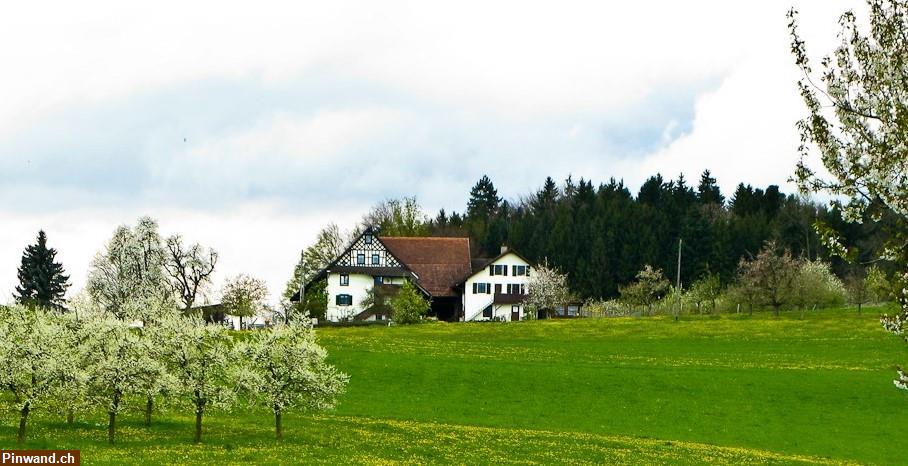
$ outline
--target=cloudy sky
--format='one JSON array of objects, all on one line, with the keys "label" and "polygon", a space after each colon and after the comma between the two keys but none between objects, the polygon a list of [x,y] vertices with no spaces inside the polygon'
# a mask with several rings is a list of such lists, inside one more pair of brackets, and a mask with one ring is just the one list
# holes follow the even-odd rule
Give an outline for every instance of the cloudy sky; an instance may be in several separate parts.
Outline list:
[{"label": "cloudy sky", "polygon": [[276,297],[303,248],[326,222],[352,223],[381,198],[416,195],[427,211],[462,210],[471,184],[488,173],[504,197],[515,198],[538,188],[546,176],[623,180],[634,190],[651,174],[696,176],[709,167],[727,193],[739,182],[785,185],[796,161],[794,121],[803,113],[795,86],[798,75],[790,56],[785,13],[794,4],[801,12],[802,31],[816,57],[834,47],[837,16],[848,7],[863,11],[859,1],[666,1],[601,2],[242,2],[148,2],[141,8],[126,2],[13,2],[0,13],[0,303],[10,299],[22,250],[44,228],[72,278],[74,293],[84,285],[89,262],[117,226],[147,214],[158,218],[164,234],[179,232],[222,253],[217,282],[242,271],[267,280]]}]

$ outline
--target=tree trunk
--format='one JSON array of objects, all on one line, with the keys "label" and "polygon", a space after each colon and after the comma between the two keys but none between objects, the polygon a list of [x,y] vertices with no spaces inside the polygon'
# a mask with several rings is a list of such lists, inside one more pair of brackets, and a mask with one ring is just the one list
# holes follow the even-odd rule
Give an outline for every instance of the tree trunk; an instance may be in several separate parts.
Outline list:
[{"label": "tree trunk", "polygon": [[113,400],[113,410],[109,411],[108,438],[109,444],[113,445],[115,441],[116,417],[116,413],[118,406],[120,398],[120,394],[115,392]]},{"label": "tree trunk", "polygon": [[145,416],[144,425],[148,428],[151,424],[151,419],[154,401],[152,396],[148,396],[145,411]]},{"label": "tree trunk", "polygon": [[860,302],[858,302],[858,310],[859,316],[862,312],[862,303]]},{"label": "tree trunk", "polygon": [[20,412],[20,417],[19,428],[17,438],[17,443],[21,444],[25,442],[27,421],[30,410],[30,401],[27,401],[23,407]]},{"label": "tree trunk", "polygon": [[773,304],[773,308],[774,316],[779,318],[780,306],[776,304]]},{"label": "tree trunk", "polygon": [[202,430],[203,408],[198,406],[197,405],[196,414],[195,432],[194,443],[201,443]]},{"label": "tree trunk", "polygon": [[69,424],[73,424],[74,420],[74,409],[70,407],[68,410],[66,419],[66,423]]},{"label": "tree trunk", "polygon": [[282,421],[282,415],[280,409],[275,409],[275,428],[276,438],[279,442],[283,440]]},{"label": "tree trunk", "polygon": [[239,329],[237,330],[243,330],[243,316],[239,316]]},{"label": "tree trunk", "polygon": [[114,411],[110,411],[109,413],[108,436],[108,440],[109,444],[113,445],[115,440],[116,413]]}]

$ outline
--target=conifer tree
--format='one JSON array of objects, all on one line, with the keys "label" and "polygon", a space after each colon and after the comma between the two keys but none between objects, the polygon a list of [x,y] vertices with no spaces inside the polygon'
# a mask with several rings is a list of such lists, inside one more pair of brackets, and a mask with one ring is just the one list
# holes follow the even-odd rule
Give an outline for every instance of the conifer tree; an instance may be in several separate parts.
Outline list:
[{"label": "conifer tree", "polygon": [[711,176],[711,172],[707,169],[702,173],[698,187],[698,200],[703,204],[716,204],[723,205],[725,200],[722,194],[715,178]]},{"label": "conifer tree", "polygon": [[494,185],[485,174],[471,189],[466,216],[467,216],[468,229],[470,236],[479,242],[481,250],[488,255],[496,254],[497,243],[496,238],[490,238],[490,225],[498,213],[501,200]]},{"label": "conifer tree", "polygon": [[64,295],[69,285],[69,276],[64,274],[63,264],[55,261],[57,251],[53,248],[47,248],[47,237],[43,230],[39,231],[36,244],[27,246],[23,254],[18,273],[19,284],[16,288],[15,299],[22,304],[32,304],[44,307],[62,309],[64,301]]}]

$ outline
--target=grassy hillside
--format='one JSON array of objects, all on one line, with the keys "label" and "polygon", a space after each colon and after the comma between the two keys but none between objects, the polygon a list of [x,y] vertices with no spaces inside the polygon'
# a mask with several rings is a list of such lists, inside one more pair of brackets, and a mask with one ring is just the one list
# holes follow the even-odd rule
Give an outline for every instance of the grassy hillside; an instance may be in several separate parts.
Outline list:
[{"label": "grassy hillside", "polygon": [[[768,315],[689,318],[678,323],[664,318],[549,321],[508,324],[437,324],[409,327],[332,328],[319,330],[320,340],[330,350],[332,362],[351,375],[350,385],[337,410],[327,415],[295,415],[285,419],[287,442],[274,447],[268,413],[211,414],[204,446],[190,446],[191,418],[169,414],[151,430],[139,426],[139,412],[126,417],[119,447],[105,447],[103,417],[71,427],[50,420],[38,421],[31,433],[33,447],[82,447],[84,460],[114,463],[124,460],[216,462],[234,460],[357,462],[405,461],[498,462],[517,459],[540,463],[563,462],[659,463],[822,462],[903,463],[898,435],[908,420],[908,395],[892,387],[893,365],[908,362],[908,346],[879,328],[874,309],[860,317],[851,310],[776,317]],[[12,415],[6,415],[0,434],[0,445],[8,447],[14,435]]]}]

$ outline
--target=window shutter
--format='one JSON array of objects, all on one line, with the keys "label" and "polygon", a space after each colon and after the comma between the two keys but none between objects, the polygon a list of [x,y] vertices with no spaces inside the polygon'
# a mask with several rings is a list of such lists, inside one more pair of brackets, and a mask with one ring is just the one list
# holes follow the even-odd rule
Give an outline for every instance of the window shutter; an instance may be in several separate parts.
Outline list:
[{"label": "window shutter", "polygon": [[512,274],[513,276],[517,276],[518,275],[517,270],[517,266],[515,265],[513,266],[512,267]]},{"label": "window shutter", "polygon": [[508,274],[508,269],[506,265],[502,267],[504,275],[505,276],[509,275]]},{"label": "window shutter", "polygon": [[494,265],[489,265],[489,274],[490,276],[494,276]]},{"label": "window shutter", "polygon": [[477,294],[477,283],[474,282],[472,285],[472,292],[473,294]]},{"label": "window shutter", "polygon": [[488,283],[486,285],[486,294],[491,294],[491,285],[492,284]]}]

